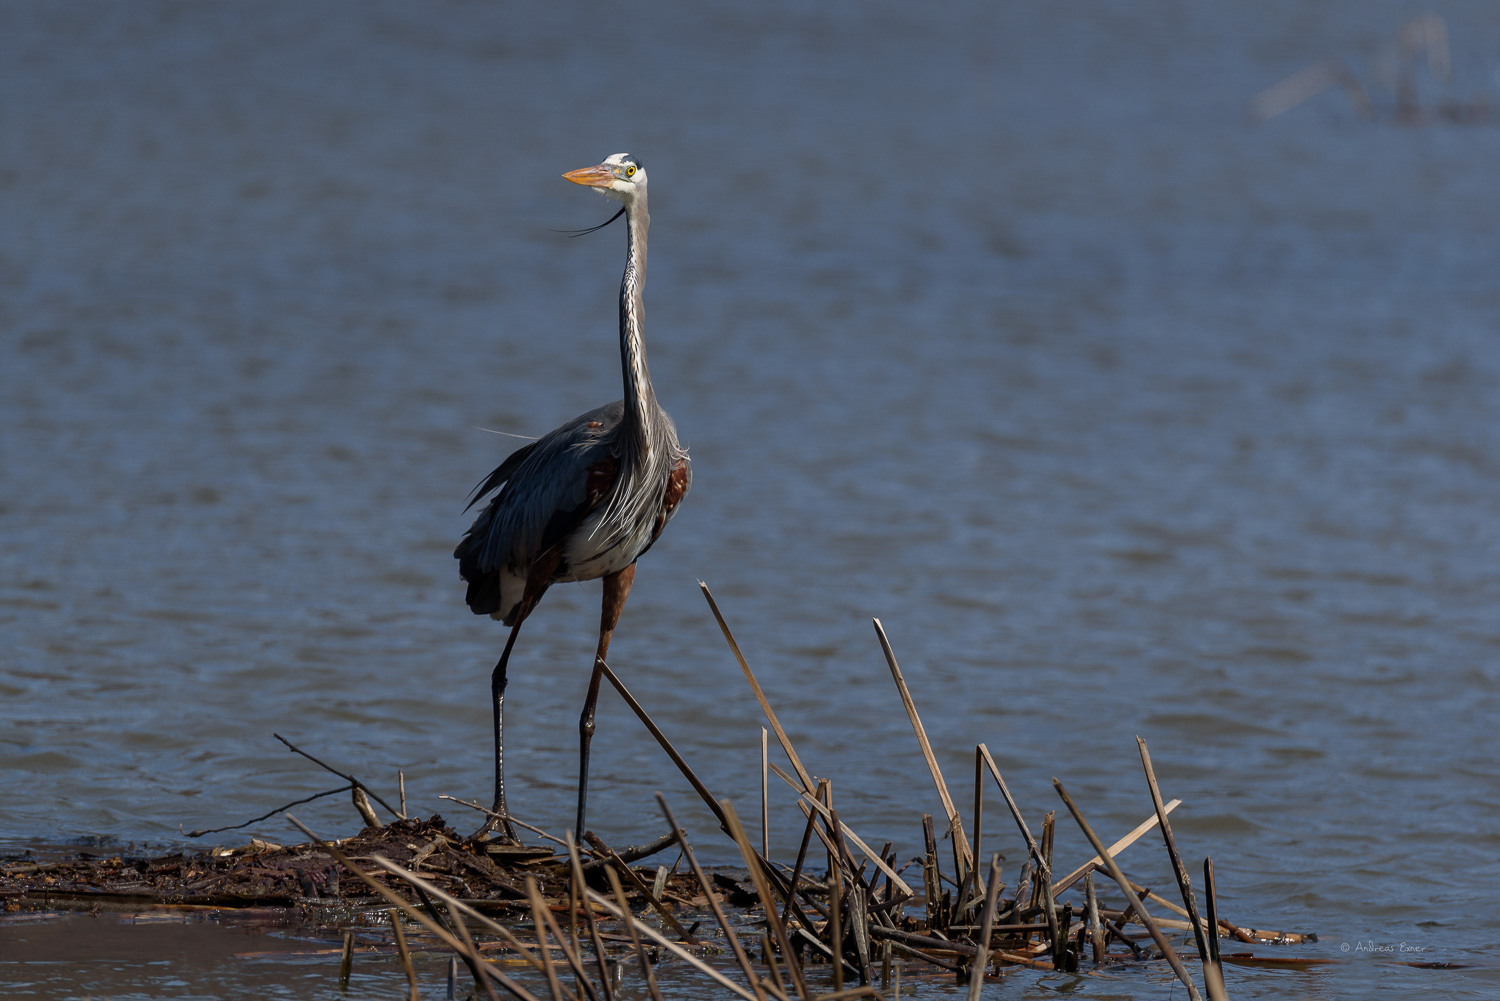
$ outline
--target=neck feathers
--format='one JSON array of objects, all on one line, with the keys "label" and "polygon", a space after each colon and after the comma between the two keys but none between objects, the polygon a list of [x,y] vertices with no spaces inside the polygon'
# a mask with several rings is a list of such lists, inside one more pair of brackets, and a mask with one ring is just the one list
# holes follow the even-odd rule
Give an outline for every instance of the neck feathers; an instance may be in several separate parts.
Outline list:
[{"label": "neck feathers", "polygon": [[626,419],[631,431],[630,436],[640,455],[647,453],[650,447],[648,429],[657,405],[648,369],[643,329],[644,310],[642,293],[646,269],[649,216],[644,198],[627,209],[627,260],[620,291],[620,333]]}]

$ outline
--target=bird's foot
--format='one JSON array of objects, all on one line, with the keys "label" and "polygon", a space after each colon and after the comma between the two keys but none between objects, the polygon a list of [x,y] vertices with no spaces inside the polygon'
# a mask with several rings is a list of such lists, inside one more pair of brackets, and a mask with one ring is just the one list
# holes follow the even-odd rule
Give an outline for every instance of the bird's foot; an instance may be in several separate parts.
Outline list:
[{"label": "bird's foot", "polygon": [[522,847],[522,843],[517,837],[500,832],[481,829],[467,839],[467,843],[478,847],[489,846]]},{"label": "bird's foot", "polygon": [[491,844],[517,846],[521,844],[508,817],[492,812],[484,825],[466,840],[472,844]]}]

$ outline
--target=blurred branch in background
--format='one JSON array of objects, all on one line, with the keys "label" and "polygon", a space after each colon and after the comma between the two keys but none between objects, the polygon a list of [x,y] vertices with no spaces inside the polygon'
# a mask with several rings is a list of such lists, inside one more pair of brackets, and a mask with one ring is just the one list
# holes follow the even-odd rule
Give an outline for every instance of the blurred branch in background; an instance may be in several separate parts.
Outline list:
[{"label": "blurred branch in background", "polygon": [[1343,88],[1356,113],[1364,120],[1371,120],[1375,117],[1372,102],[1360,81],[1345,61],[1337,58],[1329,58],[1304,68],[1258,94],[1251,103],[1250,114],[1257,120],[1270,119],[1291,109],[1337,84]]},{"label": "blurred branch in background", "polygon": [[[1466,102],[1446,96],[1429,109],[1424,109],[1418,96],[1416,69],[1424,55],[1429,76],[1443,88],[1451,87],[1453,79],[1449,35],[1445,19],[1430,11],[1405,22],[1396,33],[1394,42],[1378,60],[1376,77],[1381,86],[1394,96],[1394,120],[1403,125],[1424,125],[1436,118],[1460,124],[1480,125],[1494,121],[1492,96],[1482,90]],[[1334,86],[1341,87],[1358,118],[1369,122],[1379,117],[1369,92],[1347,61],[1339,57],[1329,57],[1303,68],[1257,94],[1250,103],[1249,114],[1259,122],[1281,115]]]}]

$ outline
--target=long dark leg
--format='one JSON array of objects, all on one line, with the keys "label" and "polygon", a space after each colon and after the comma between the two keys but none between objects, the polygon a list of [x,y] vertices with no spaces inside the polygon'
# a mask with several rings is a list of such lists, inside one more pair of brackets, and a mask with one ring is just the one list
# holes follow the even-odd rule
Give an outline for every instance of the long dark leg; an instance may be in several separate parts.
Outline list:
[{"label": "long dark leg", "polygon": [[495,770],[494,800],[491,810],[506,819],[498,820],[492,815],[474,836],[476,840],[482,836],[498,829],[506,841],[519,842],[509,820],[504,790],[502,725],[503,721],[503,703],[507,680],[507,663],[524,617],[520,617],[512,628],[503,652],[492,673],[491,684],[493,711]]},{"label": "long dark leg", "polygon": [[593,669],[585,703],[580,719],[581,754],[575,839],[581,844],[585,828],[585,821],[590,745],[595,728],[595,709],[602,676],[602,665],[605,661],[611,637],[631,588],[635,574],[635,564],[631,563],[623,571],[603,577],[603,594],[599,640]]}]

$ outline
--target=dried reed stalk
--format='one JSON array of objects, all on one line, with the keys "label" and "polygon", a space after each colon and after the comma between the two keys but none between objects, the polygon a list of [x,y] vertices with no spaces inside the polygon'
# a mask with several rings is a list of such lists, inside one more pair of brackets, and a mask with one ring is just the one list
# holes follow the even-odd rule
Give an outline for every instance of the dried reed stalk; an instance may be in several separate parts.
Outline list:
[{"label": "dried reed stalk", "polygon": [[627,864],[591,831],[587,831],[584,836],[621,872],[630,880],[633,886],[661,916],[666,924],[685,942],[691,945],[697,945],[696,941],[659,898]]},{"label": "dried reed stalk", "polygon": [[[976,859],[982,859],[983,791],[983,759],[976,746],[975,759],[973,819],[974,827],[974,836],[973,849]],[[972,895],[976,899],[986,896],[985,886],[981,873],[981,867],[977,864],[972,867],[973,880]],[[962,907],[959,913],[964,913]]]},{"label": "dried reed stalk", "polygon": [[856,952],[859,960],[861,984],[866,986],[872,981],[871,966],[872,951],[869,934],[870,920],[870,913],[868,905],[868,888],[857,884],[851,889],[849,914]]},{"label": "dried reed stalk", "polygon": [[[480,970],[487,970],[490,966],[480,953],[461,916],[456,909],[450,909],[450,917],[464,947],[464,954],[470,961],[471,969]],[[483,988],[489,1001],[498,1001],[489,976],[476,977],[477,985]]]},{"label": "dried reed stalk", "polygon": [[[1126,835],[1111,845],[1107,850],[1110,857],[1115,857],[1160,823],[1154,814]],[[1103,864],[1101,857],[1098,854],[1057,882],[1054,892],[1059,893],[1065,892],[1088,872]],[[1164,812],[1169,814],[1183,802],[1175,798],[1164,805]]]},{"label": "dried reed stalk", "polygon": [[813,825],[813,829],[827,852],[830,860],[830,865],[835,865],[834,859],[840,860],[837,864],[842,865],[841,854],[829,832],[823,828],[816,825],[816,820],[819,815],[808,805],[810,801],[805,799],[799,799],[798,804],[799,808]]},{"label": "dried reed stalk", "polygon": [[878,926],[871,928],[871,933],[874,938],[908,945],[915,948],[954,953],[971,960],[977,955],[977,946],[965,942],[940,938]]},{"label": "dried reed stalk", "polygon": [[1027,846],[1028,852],[1034,865],[1041,869],[1046,869],[1040,848],[1032,835],[993,758],[986,745],[982,743],[977,746],[977,750],[994,778]]},{"label": "dried reed stalk", "polygon": [[[957,964],[921,951],[917,948],[900,941],[883,937],[881,941],[889,941],[892,949],[902,955],[921,960],[926,963],[961,976],[966,973],[965,968]],[[876,937],[879,938],[893,930],[882,927]],[[899,964],[896,977],[899,987]]]},{"label": "dried reed stalk", "polygon": [[[1205,858],[1204,865],[1207,919],[1211,928],[1217,929],[1218,925],[1216,896],[1213,867],[1211,858]],[[1216,965],[1221,961],[1218,935],[1214,934],[1208,937],[1208,944],[1211,956]]]},{"label": "dried reed stalk", "polygon": [[770,974],[769,978],[752,979],[752,988],[767,990],[778,1001],[790,1001],[785,989],[778,965],[775,960],[775,952],[767,932],[762,932],[760,939],[764,959]]},{"label": "dried reed stalk", "polygon": [[809,774],[803,766],[790,741],[771,707],[732,634],[707,585],[700,580],[699,585],[722,632],[779,742],[806,790],[810,792],[814,789],[814,784]]},{"label": "dried reed stalk", "polygon": [[419,1001],[420,995],[418,979],[414,968],[401,922],[401,911],[391,907],[388,911],[393,931],[393,936],[399,959],[408,981],[409,991],[408,1001]]},{"label": "dried reed stalk", "polygon": [[[980,930],[978,949],[972,969],[968,997],[968,1001],[978,1001],[985,969],[988,963],[988,955],[1000,882],[999,865],[999,856],[997,852],[991,859],[989,888],[986,894]],[[976,844],[978,841],[978,828],[976,824]]]},{"label": "dried reed stalk", "polygon": [[1120,867],[1082,815],[1062,784],[1053,777],[1054,786],[1090,843],[1104,862],[1131,906],[1140,917],[1160,950],[1186,987],[1191,1001],[1201,1001],[1201,996],[1182,962],[1161,931],[1152,920],[1134,892]]},{"label": "dried reed stalk", "polygon": [[[785,924],[789,919],[797,891],[797,885],[802,871],[810,841],[816,823],[815,818],[816,814],[810,809],[804,806],[803,810],[807,819],[790,883],[787,900],[782,915],[782,920]],[[820,781],[819,790],[821,794],[822,781]]]},{"label": "dried reed stalk", "polygon": [[507,820],[514,825],[532,832],[542,838],[563,846],[564,841],[540,828],[525,822],[517,818],[512,814],[502,814],[483,806],[476,802],[465,800],[444,794],[439,794],[437,798],[459,804],[498,820]]},{"label": "dried reed stalk", "polygon": [[907,685],[897,662],[892,648],[878,618],[872,620],[883,652],[943,805],[954,841],[955,860],[961,884],[973,863],[972,851],[965,836],[962,821],[945,783]]},{"label": "dried reed stalk", "polygon": [[370,861],[387,872],[400,878],[434,898],[452,910],[456,910],[479,923],[484,929],[503,938],[518,954],[536,970],[541,971],[542,967],[540,959],[505,926],[493,920],[462,901],[452,897],[422,877],[408,871],[381,855],[377,854],[368,857]]},{"label": "dried reed stalk", "polygon": [[936,849],[936,843],[932,815],[924,813],[922,819],[924,842],[923,868],[926,905],[926,917],[928,927],[938,927],[943,921],[941,901],[941,877]]},{"label": "dried reed stalk", "polygon": [[598,665],[602,672],[646,727],[718,820],[723,828],[728,831],[724,816],[718,803],[644,709],[604,661],[600,660]]},{"label": "dried reed stalk", "polygon": [[565,996],[551,960],[550,949],[547,939],[547,926],[543,916],[546,911],[546,905],[542,899],[533,877],[527,875],[526,886],[535,930],[537,937],[537,951],[541,958],[544,974],[547,980],[554,1001],[564,1001]]},{"label": "dried reed stalk", "polygon": [[768,780],[769,776],[768,761],[768,731],[762,726],[760,747],[761,755],[761,835],[762,839],[761,852],[763,857],[769,858]]},{"label": "dried reed stalk", "polygon": [[738,845],[767,918],[767,922],[775,942],[781,949],[792,978],[798,997],[806,1001],[809,997],[802,971],[791,948],[785,927],[780,920],[773,896],[766,879],[766,873],[770,868],[769,863],[757,856],[731,802],[726,799],[721,804],[723,812],[728,822],[731,835]]},{"label": "dried reed stalk", "polygon": [[1203,972],[1205,990],[1211,1001],[1227,1001],[1221,969],[1210,969],[1218,966],[1208,948],[1204,927],[1199,917],[1189,878],[1175,843],[1146,742],[1137,735],[1138,747],[1159,825],[1198,948]]},{"label": "dried reed stalk", "polygon": [[352,970],[354,933],[352,929],[344,931],[340,967],[339,981],[341,990],[347,991]]},{"label": "dried reed stalk", "polygon": [[[462,942],[440,924],[377,881],[352,862],[347,855],[331,844],[321,839],[292,815],[285,814],[286,819],[299,829],[323,850],[327,852],[369,886],[379,895],[440,939],[446,945],[460,955],[464,955]],[[522,1001],[538,1001],[533,995],[490,963],[472,970],[477,980],[480,976],[487,975],[493,978],[504,988]]]},{"label": "dried reed stalk", "polygon": [[1052,884],[1051,871],[1053,860],[1053,847],[1055,832],[1055,812],[1049,811],[1044,817],[1042,848],[1045,864],[1044,870],[1039,873],[1036,898],[1044,906],[1046,921],[1053,950],[1053,962],[1060,970],[1065,968],[1065,957],[1059,957],[1057,953],[1060,939],[1056,907],[1056,899]]},{"label": "dried reed stalk", "polygon": [[[915,897],[914,891],[886,861],[869,847],[848,825],[839,819],[835,825],[836,815],[813,795],[804,793],[801,797],[802,801],[810,805],[829,825],[830,834],[845,837],[855,845],[878,870],[891,880],[900,891],[910,897]],[[781,772],[784,781],[786,776]]]},{"label": "dried reed stalk", "polygon": [[[613,1001],[613,990],[603,943],[600,937],[593,908],[584,906],[585,916],[596,961],[601,977],[601,988],[605,1001]],[[581,889],[585,884],[579,853],[571,831],[565,833],[569,850],[573,890],[570,894],[570,902],[581,893]]]},{"label": "dried reed stalk", "polygon": [[628,908],[617,905],[592,889],[585,886],[585,892],[588,898],[618,920],[632,922],[637,931],[688,964],[747,1001],[757,1001],[756,996],[647,924],[637,920]]},{"label": "dried reed stalk", "polygon": [[237,825],[214,829],[196,829],[192,831],[186,831],[179,825],[180,830],[184,837],[197,838],[206,835],[241,829],[268,819],[279,814],[284,814],[287,809],[329,796],[348,791],[353,787],[351,783],[293,801],[273,809],[264,814]]},{"label": "dried reed stalk", "polygon": [[[628,933],[650,995],[653,1001],[663,1001],[650,962],[641,943],[634,921],[624,921]],[[615,897],[624,913],[630,914],[628,901],[614,866],[606,866],[605,871]]]},{"label": "dried reed stalk", "polygon": [[[719,904],[710,882],[700,865],[685,835],[681,840],[682,851],[710,906],[740,967],[758,998],[764,1001],[764,996],[759,986],[759,980],[727,916]],[[655,797],[660,808],[672,829],[679,829],[675,818],[662,793],[657,792]]]},{"label": "dried reed stalk", "polygon": [[870,983],[870,910],[865,903],[865,889],[856,883],[849,888],[849,930],[853,939],[853,953],[859,960],[859,983],[864,984]]},{"label": "dried reed stalk", "polygon": [[1085,874],[1084,879],[1087,913],[1087,925],[1092,945],[1094,961],[1096,965],[1103,961],[1106,951],[1106,942],[1102,931],[1098,903],[1091,872]]},{"label": "dried reed stalk", "polygon": [[[534,913],[538,913],[560,948],[569,966],[572,970],[577,984],[591,1001],[601,1001],[584,969],[581,959],[557,923],[550,908],[546,904],[533,877],[528,876],[526,880],[528,896]],[[540,941],[541,929],[539,925],[538,932]]]}]

